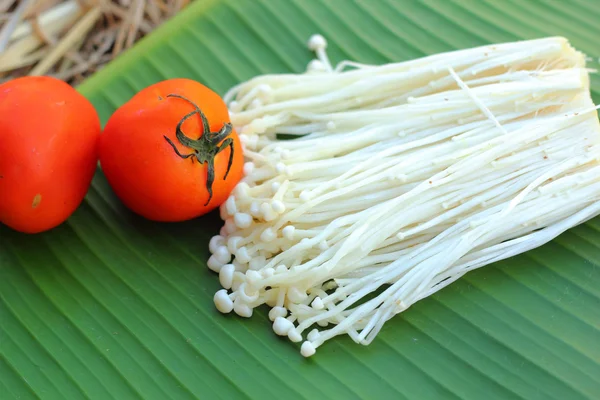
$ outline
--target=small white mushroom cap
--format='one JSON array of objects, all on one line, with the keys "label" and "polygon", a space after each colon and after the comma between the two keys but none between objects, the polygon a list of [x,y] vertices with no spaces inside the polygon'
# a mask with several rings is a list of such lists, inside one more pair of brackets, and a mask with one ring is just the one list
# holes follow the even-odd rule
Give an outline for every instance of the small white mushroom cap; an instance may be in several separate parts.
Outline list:
[{"label": "small white mushroom cap", "polygon": [[221,289],[215,293],[214,298],[214,303],[218,311],[222,313],[229,313],[233,310],[234,306],[233,302],[228,295],[227,290]]},{"label": "small white mushroom cap", "polygon": [[309,39],[307,45],[308,43],[308,48],[312,51],[324,50],[327,46],[327,42],[325,38],[322,35],[318,34],[313,34]]},{"label": "small white mushroom cap", "polygon": [[287,319],[282,317],[277,317],[274,322],[273,325],[273,329],[276,334],[280,336],[287,336],[288,332],[292,329],[294,329],[294,324]]},{"label": "small white mushroom cap", "polygon": [[309,341],[305,341],[301,346],[301,352],[302,356],[306,357],[310,357],[316,353],[316,349],[313,344]]}]

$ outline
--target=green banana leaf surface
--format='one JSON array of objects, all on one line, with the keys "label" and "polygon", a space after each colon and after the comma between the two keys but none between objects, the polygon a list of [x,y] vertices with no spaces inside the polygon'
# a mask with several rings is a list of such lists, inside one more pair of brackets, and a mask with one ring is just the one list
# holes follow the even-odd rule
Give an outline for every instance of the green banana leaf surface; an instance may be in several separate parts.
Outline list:
[{"label": "green banana leaf surface", "polygon": [[[389,321],[371,346],[360,346],[347,337],[338,337],[324,344],[310,360],[301,357],[298,345],[274,335],[265,309],[258,309],[250,319],[217,313],[211,298],[220,287],[217,275],[207,269],[208,241],[222,227],[217,212],[177,225],[154,223],[133,215],[118,201],[99,169],[85,201],[64,225],[40,235],[23,235],[0,226],[0,399],[308,399],[600,399],[600,218],[573,228],[550,243],[525,254],[477,270]],[[166,78],[187,77],[200,81],[222,95],[230,87],[261,73],[302,72],[313,57],[305,43],[312,33],[321,33],[329,40],[329,55],[335,63],[345,58],[370,64],[406,60],[439,52],[487,44],[556,35],[566,36],[575,47],[590,56],[590,68],[600,67],[600,6],[596,0],[493,0],[485,1],[431,0],[412,1],[374,0],[196,0],[181,13],[77,88],[95,104],[104,124],[112,112],[141,88]],[[594,102],[600,103],[600,77],[591,77]]]}]

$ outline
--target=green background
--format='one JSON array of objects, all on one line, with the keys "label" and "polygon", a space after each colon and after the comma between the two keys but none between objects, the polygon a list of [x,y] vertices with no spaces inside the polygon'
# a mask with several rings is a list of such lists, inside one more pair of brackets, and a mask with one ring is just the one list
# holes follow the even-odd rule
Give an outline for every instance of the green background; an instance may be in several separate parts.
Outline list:
[{"label": "green background", "polygon": [[[342,336],[323,345],[312,359],[300,357],[298,345],[274,336],[264,308],[248,320],[216,313],[211,297],[219,287],[218,278],[205,267],[208,240],[222,225],[216,214],[180,224],[156,224],[134,216],[120,205],[99,170],[85,202],[67,222],[53,231],[28,237],[0,226],[0,399],[137,399],[248,398],[483,399],[600,399],[600,218],[570,230],[546,246],[476,271],[389,321],[373,344],[365,348]],[[78,88],[95,104],[104,123],[112,112],[138,90],[164,78],[187,77],[199,80],[222,94],[231,86],[258,74],[304,70],[312,55],[304,45],[310,35],[319,31],[330,41],[329,54],[334,62],[346,59],[374,63],[405,60],[438,52],[486,44],[561,34],[594,59],[589,67],[597,67],[600,54],[600,8],[597,1],[536,1],[502,0],[490,1],[278,0],[196,1],[187,9]],[[596,74],[592,79],[594,102],[600,102],[600,79]]]}]

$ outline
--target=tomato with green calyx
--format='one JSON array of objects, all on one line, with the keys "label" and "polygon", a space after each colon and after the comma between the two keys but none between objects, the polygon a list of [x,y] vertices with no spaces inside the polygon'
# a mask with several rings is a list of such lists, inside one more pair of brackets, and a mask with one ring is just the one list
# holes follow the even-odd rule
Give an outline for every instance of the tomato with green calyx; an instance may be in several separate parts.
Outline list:
[{"label": "tomato with green calyx", "polygon": [[198,217],[214,209],[225,201],[242,176],[243,156],[239,137],[231,125],[228,110],[222,99],[213,91],[196,81],[187,79],[169,79],[152,85],[140,91],[115,111],[108,121],[100,139],[100,163],[107,180],[117,196],[132,211],[150,220],[166,222],[178,222]]},{"label": "tomato with green calyx", "polygon": [[79,206],[88,190],[97,165],[98,142],[101,127],[99,118],[91,102],[65,82],[49,77],[32,77],[14,79],[0,85],[0,222],[18,231],[26,233],[37,233],[51,229],[65,221]]}]

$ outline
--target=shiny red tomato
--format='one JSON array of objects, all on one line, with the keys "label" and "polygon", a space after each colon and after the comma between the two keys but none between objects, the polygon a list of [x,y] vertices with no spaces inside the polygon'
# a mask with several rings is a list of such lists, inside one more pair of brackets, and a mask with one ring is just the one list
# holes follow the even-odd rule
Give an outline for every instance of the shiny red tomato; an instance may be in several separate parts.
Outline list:
[{"label": "shiny red tomato", "polygon": [[231,126],[227,107],[217,94],[202,84],[188,79],[170,79],[150,86],[137,93],[127,102],[116,110],[107,123],[100,139],[100,163],[106,178],[116,194],[126,206],[136,213],[150,220],[175,222],[195,218],[212,210],[225,201],[242,176],[243,156],[239,137]]},{"label": "shiny red tomato", "polygon": [[16,230],[28,233],[35,233],[51,229],[65,221],[81,203],[89,187],[97,165],[97,146],[101,128],[99,118],[93,106],[86,98],[65,82],[49,77],[25,77],[12,80],[0,85],[0,222]]}]

